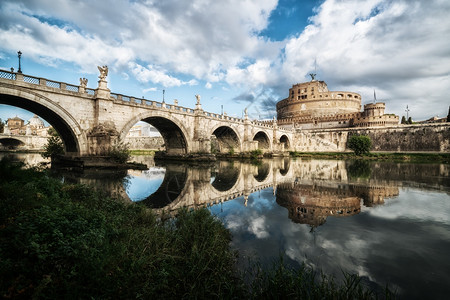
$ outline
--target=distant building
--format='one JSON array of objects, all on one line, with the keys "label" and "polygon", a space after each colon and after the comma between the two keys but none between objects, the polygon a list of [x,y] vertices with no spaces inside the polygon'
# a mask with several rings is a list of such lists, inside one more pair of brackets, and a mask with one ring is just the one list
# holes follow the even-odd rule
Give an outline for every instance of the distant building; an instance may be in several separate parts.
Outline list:
[{"label": "distant building", "polygon": [[399,124],[399,117],[393,114],[385,114],[385,104],[381,102],[366,104],[363,111],[361,113],[361,97],[358,93],[343,91],[329,91],[325,82],[313,79],[309,82],[301,83],[293,85],[289,90],[289,97],[278,102],[276,106],[277,112],[277,121],[278,125],[286,127],[292,127],[305,129],[351,127],[368,127],[391,126]]},{"label": "distant building", "polygon": [[439,123],[443,123],[447,122],[447,118],[448,117],[440,118],[437,116],[436,116],[429,119],[422,121],[416,121],[413,123],[420,124],[424,124]]},{"label": "distant building", "polygon": [[18,117],[10,118],[7,121],[4,130],[4,134],[19,135],[28,135],[47,136],[49,127],[45,126],[43,121],[35,114],[28,122],[27,124],[24,124],[24,120]]},{"label": "distant building", "polygon": [[156,128],[149,124],[145,122],[139,122],[131,128],[127,136],[130,137],[159,137],[161,136],[159,132]]}]

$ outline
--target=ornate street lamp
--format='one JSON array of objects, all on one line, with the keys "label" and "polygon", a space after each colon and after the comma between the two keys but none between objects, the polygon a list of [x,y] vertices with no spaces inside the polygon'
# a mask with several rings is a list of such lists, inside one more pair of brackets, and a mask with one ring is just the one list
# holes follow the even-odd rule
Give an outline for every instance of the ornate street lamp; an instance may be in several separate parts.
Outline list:
[{"label": "ornate street lamp", "polygon": [[21,58],[22,52],[20,50],[16,53],[18,53],[18,57],[19,63],[18,73],[22,73],[21,68]]}]

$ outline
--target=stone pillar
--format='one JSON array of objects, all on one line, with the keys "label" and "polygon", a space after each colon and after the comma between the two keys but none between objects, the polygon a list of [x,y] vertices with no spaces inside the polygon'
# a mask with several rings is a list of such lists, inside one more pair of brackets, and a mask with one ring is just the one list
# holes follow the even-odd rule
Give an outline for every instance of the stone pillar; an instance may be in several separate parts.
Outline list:
[{"label": "stone pillar", "polygon": [[88,147],[88,151],[90,155],[108,155],[113,146],[117,145],[119,133],[117,131],[114,124],[113,101],[110,97],[110,91],[107,86],[106,77],[108,73],[108,69],[107,65],[102,67],[98,67],[100,74],[97,88],[94,93],[95,101],[94,119],[93,126],[87,133]]},{"label": "stone pillar", "polygon": [[206,134],[205,130],[200,126],[200,120],[205,117],[204,116],[204,112],[202,109],[200,101],[200,95],[195,95],[197,102],[196,101],[196,106],[194,112],[195,115],[194,120],[194,139],[196,146],[197,149],[193,149],[194,152],[203,153],[211,153],[211,141],[210,137]]},{"label": "stone pillar", "polygon": [[243,149],[241,150],[244,151],[244,152],[253,150],[252,147],[252,145],[250,145],[252,141],[251,138],[252,138],[250,132],[251,122],[248,116],[247,109],[245,109],[244,112],[244,133],[242,145]]}]

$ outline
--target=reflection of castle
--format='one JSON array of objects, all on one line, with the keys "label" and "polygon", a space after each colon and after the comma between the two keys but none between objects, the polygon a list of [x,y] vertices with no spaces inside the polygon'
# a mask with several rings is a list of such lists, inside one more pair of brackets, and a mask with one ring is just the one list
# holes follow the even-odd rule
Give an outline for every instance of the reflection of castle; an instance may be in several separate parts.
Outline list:
[{"label": "reflection of castle", "polygon": [[358,93],[339,91],[329,91],[324,81],[318,81],[313,79],[312,81],[294,85],[289,90],[289,97],[278,102],[276,106],[277,112],[278,124],[282,126],[291,126],[300,127],[304,129],[319,128],[358,127],[389,126],[398,124],[399,120],[398,116],[384,113],[385,108],[385,104],[380,102],[376,103],[372,103],[364,105],[364,111],[360,113],[361,105],[361,97]]},{"label": "reflection of castle", "polygon": [[367,186],[340,183],[333,187],[316,184],[310,185],[293,183],[277,185],[276,200],[278,204],[288,209],[289,218],[296,223],[307,224],[316,227],[325,223],[328,216],[342,217],[358,214],[361,210],[361,199],[363,199],[365,207],[369,207],[384,203],[384,199],[390,197],[396,196],[400,193],[397,187]]},{"label": "reflection of castle", "polygon": [[356,196],[347,188],[339,188],[324,187],[313,185],[312,186],[296,184],[285,184],[277,186],[276,199],[277,203],[282,206],[288,208],[289,214],[289,218],[296,223],[307,224],[316,227],[325,223],[328,216],[346,216],[358,214],[361,210],[360,203],[360,199]]}]

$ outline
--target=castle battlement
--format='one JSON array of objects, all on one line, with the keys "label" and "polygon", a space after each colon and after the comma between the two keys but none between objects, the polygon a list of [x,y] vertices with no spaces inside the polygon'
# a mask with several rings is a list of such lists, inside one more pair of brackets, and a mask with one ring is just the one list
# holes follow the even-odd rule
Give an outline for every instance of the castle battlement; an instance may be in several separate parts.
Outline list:
[{"label": "castle battlement", "polygon": [[398,124],[399,120],[398,116],[385,114],[385,103],[380,102],[367,104],[364,105],[364,109],[361,113],[361,95],[357,93],[345,91],[329,91],[327,86],[324,81],[313,80],[309,82],[295,84],[289,90],[289,97],[278,102],[276,106],[277,110],[277,121],[280,126],[299,127],[307,129],[316,128],[361,127],[386,126],[390,126]]}]

